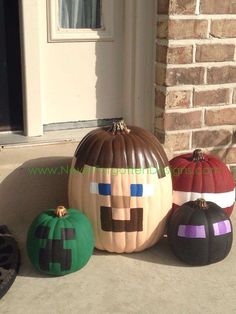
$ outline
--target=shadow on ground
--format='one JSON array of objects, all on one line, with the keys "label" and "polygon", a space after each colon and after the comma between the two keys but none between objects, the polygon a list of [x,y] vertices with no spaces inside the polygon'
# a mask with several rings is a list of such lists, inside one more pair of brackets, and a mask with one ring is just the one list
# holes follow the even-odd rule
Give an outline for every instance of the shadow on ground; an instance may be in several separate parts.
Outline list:
[{"label": "shadow on ground", "polygon": [[[132,253],[128,253],[122,254],[123,257],[128,258],[134,259],[146,262],[160,264],[168,266],[183,267],[189,267],[191,266],[187,265],[179,260],[172,252],[168,243],[167,237],[163,237],[156,245],[141,252]],[[115,253],[110,253],[108,252],[95,249],[94,254],[99,256],[104,255],[118,255]]]}]

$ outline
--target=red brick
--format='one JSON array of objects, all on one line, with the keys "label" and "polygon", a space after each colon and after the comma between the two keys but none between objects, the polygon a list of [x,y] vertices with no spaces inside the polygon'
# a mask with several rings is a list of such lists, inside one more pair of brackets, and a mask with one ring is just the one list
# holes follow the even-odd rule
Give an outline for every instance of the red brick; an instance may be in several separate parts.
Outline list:
[{"label": "red brick", "polygon": [[167,109],[168,108],[186,108],[190,106],[192,93],[191,91],[168,91],[166,97],[166,101],[165,101]]},{"label": "red brick", "polygon": [[236,144],[236,130],[233,131],[232,139],[232,143],[235,144]]},{"label": "red brick", "polygon": [[157,38],[163,39],[164,38],[168,38],[168,21],[160,21],[158,22],[157,23]]},{"label": "red brick", "polygon": [[165,108],[165,106],[166,96],[164,92],[157,90],[156,89],[155,96],[155,106],[161,108]]},{"label": "red brick", "polygon": [[224,19],[220,20],[213,20],[211,24],[211,28],[210,35],[214,37],[221,38],[225,38],[230,37],[228,38],[236,37],[236,20]]},{"label": "red brick", "polygon": [[202,115],[202,111],[191,111],[189,112],[181,113],[177,112],[171,113],[165,113],[164,119],[165,123],[165,129],[168,130],[179,130],[183,129],[184,130],[188,129],[192,129],[201,127]]},{"label": "red brick", "polygon": [[167,56],[167,64],[187,64],[192,63],[193,59],[193,46],[170,46],[172,47],[168,47]]},{"label": "red brick", "polygon": [[221,159],[221,160],[227,164],[231,164],[236,163],[236,147],[232,147],[232,148],[219,149],[210,151],[211,154],[215,155]]},{"label": "red brick", "polygon": [[159,85],[165,85],[166,77],[166,72],[167,72],[166,68],[158,66],[156,68],[156,84]]},{"label": "red brick", "polygon": [[229,102],[229,90],[227,89],[214,89],[216,90],[196,91],[194,92],[194,96],[193,103],[194,101],[194,106],[205,106],[219,104],[225,104]]},{"label": "red brick", "polygon": [[223,0],[219,1],[215,0],[201,0],[201,2],[200,13],[205,14],[232,14],[236,13],[236,1],[234,0]]},{"label": "red brick", "polygon": [[206,20],[192,20],[188,19],[184,20],[180,19],[182,20],[169,20],[168,31],[168,35],[169,39],[196,39],[207,38],[208,21]]},{"label": "red brick", "polygon": [[226,130],[215,130],[211,131],[207,130],[202,130],[204,131],[197,131],[193,132],[192,143],[193,148],[199,147],[206,148],[204,147],[209,147],[225,145],[229,144],[231,140],[231,135],[230,131]]},{"label": "red brick", "polygon": [[190,141],[190,132],[180,132],[182,133],[174,134],[167,134],[165,138],[165,146],[174,151],[188,150],[189,149]]},{"label": "red brick", "polygon": [[165,84],[168,86],[179,85],[183,85],[196,84],[194,85],[204,84],[204,68],[200,67],[195,67],[191,68],[179,68],[167,69],[166,73],[166,77]]},{"label": "red brick", "polygon": [[171,15],[178,14],[182,14],[180,15],[189,14],[193,14],[195,13],[196,5],[196,0],[170,0],[169,14],[173,14]]},{"label": "red brick", "polygon": [[207,20],[199,20],[191,19],[193,20],[185,19],[187,20],[180,19],[182,20],[171,20],[159,21],[157,24],[157,36],[158,38],[179,39],[196,39],[207,38],[208,22]]},{"label": "red brick", "polygon": [[165,14],[165,15],[169,14],[173,15],[174,14],[194,14],[195,12],[196,4],[196,0],[158,0],[157,3],[157,13],[160,14]]},{"label": "red brick", "polygon": [[163,131],[156,128],[154,130],[154,134],[158,139],[161,143],[162,144],[164,144],[165,140],[165,132],[163,132]]},{"label": "red brick", "polygon": [[224,66],[222,67],[213,67],[209,69],[208,68],[207,77],[207,83],[212,84],[231,83],[235,83],[236,81],[236,66]]},{"label": "red brick", "polygon": [[234,89],[233,94],[233,101],[232,99],[234,105],[235,103],[236,105],[236,89]]},{"label": "red brick", "polygon": [[224,108],[222,109],[215,109],[207,110],[205,116],[205,121],[206,125],[210,126],[219,125],[235,125],[236,123],[236,108]]},{"label": "red brick", "polygon": [[167,61],[167,51],[168,47],[163,45],[157,45],[156,54],[156,61],[161,63],[165,63],[166,65]]},{"label": "red brick", "polygon": [[169,4],[170,0],[158,0],[157,3],[157,13],[160,14],[165,14],[165,15],[169,14]]},{"label": "red brick", "polygon": [[164,130],[164,119],[162,118],[155,118],[155,124],[156,128],[158,128],[160,130]]},{"label": "red brick", "polygon": [[196,54],[196,61],[199,62],[208,62],[227,61],[233,61],[234,57],[235,45],[219,44],[212,44],[206,45],[208,44],[204,45],[197,45]]},{"label": "red brick", "polygon": [[163,108],[156,106],[155,107],[155,117],[158,118],[164,118],[164,112]]}]

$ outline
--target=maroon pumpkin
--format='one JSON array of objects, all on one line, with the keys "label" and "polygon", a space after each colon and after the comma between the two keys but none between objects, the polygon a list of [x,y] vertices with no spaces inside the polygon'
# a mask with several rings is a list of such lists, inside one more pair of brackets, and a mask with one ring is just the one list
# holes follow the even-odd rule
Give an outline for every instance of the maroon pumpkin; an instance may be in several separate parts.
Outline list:
[{"label": "maroon pumpkin", "polygon": [[214,156],[202,153],[199,148],[192,153],[185,154],[175,157],[170,161],[170,165],[172,174],[173,190],[173,209],[177,208],[186,202],[195,200],[199,198],[203,198],[207,201],[210,201],[215,203],[226,211],[229,216],[232,212],[235,199],[235,185],[233,177],[228,167],[224,163]]}]

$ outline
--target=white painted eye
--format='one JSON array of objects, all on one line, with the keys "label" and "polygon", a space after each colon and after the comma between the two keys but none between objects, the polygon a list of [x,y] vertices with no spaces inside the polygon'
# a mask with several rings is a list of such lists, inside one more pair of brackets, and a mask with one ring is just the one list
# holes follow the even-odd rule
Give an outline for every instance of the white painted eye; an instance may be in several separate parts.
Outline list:
[{"label": "white painted eye", "polygon": [[143,184],[143,196],[150,196],[154,195],[154,185],[152,184]]},{"label": "white painted eye", "polygon": [[147,184],[143,184],[143,196],[149,196],[154,195],[154,185],[149,183],[145,183]]},{"label": "white painted eye", "polygon": [[98,183],[94,182],[91,182],[90,185],[90,193],[94,194],[98,194]]}]

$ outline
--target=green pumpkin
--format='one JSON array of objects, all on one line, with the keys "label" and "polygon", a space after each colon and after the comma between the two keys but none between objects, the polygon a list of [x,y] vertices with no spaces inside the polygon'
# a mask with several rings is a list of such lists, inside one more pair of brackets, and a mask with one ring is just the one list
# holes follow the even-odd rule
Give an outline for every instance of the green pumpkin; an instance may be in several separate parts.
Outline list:
[{"label": "green pumpkin", "polygon": [[94,241],[92,227],[89,221],[85,215],[76,209],[66,209],[62,206],[58,206],[56,210],[50,209],[37,216],[33,222],[28,232],[27,239],[27,249],[29,258],[36,269],[45,273],[56,276],[59,276],[74,272],[82,268],[88,261],[93,253]]}]

